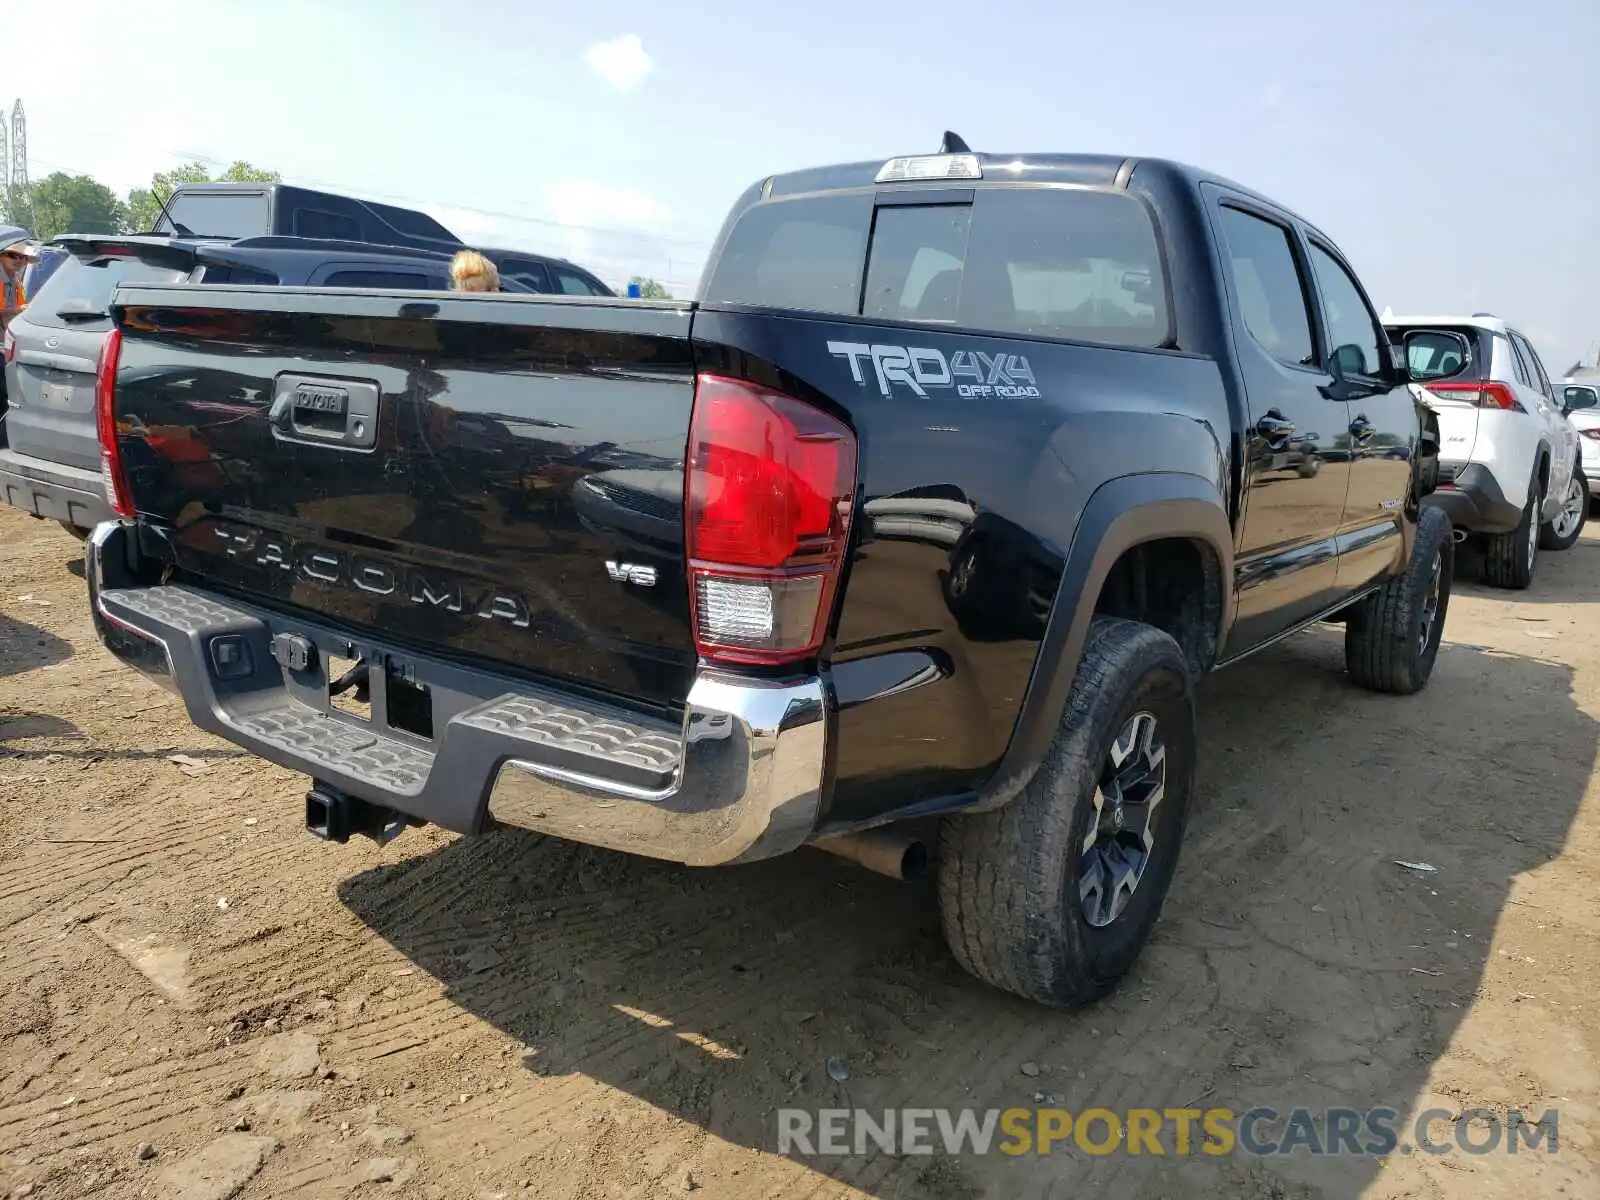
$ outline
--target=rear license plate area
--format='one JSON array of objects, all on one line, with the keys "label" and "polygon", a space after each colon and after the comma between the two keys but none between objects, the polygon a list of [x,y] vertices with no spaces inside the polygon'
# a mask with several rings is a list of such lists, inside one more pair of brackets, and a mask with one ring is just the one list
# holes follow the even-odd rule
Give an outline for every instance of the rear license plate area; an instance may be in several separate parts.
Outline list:
[{"label": "rear license plate area", "polygon": [[73,397],[73,387],[69,384],[52,383],[46,382],[41,384],[40,391],[41,400],[43,404],[59,407],[70,407]]},{"label": "rear license plate area", "polygon": [[419,683],[403,665],[388,657],[384,665],[384,683],[387,723],[390,727],[431,741],[434,734],[431,690],[427,685]]},{"label": "rear license plate area", "polygon": [[434,738],[434,727],[431,689],[416,680],[414,670],[402,659],[378,652],[363,658],[350,658],[330,654],[325,657],[326,703],[327,709],[382,729],[386,728],[429,741]]}]

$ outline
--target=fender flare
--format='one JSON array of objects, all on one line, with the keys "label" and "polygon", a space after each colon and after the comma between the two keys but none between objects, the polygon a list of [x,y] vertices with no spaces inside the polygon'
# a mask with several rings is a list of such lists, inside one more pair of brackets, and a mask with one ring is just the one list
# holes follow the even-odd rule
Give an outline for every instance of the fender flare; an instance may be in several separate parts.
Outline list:
[{"label": "fender flare", "polygon": [[1113,566],[1125,551],[1140,544],[1167,538],[1188,538],[1205,543],[1215,556],[1220,570],[1222,594],[1216,633],[1219,659],[1235,613],[1233,533],[1224,501],[1212,482],[1195,474],[1155,473],[1118,477],[1098,487],[1085,506],[1066,555],[1059,586],[1007,750],[971,812],[1003,807],[1030,782],[1053,741],[1080,663],[1096,601]]}]

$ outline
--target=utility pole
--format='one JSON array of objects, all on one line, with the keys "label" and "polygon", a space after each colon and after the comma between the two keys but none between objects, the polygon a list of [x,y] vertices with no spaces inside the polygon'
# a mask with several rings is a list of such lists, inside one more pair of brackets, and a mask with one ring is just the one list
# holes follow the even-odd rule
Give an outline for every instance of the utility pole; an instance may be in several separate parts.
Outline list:
[{"label": "utility pole", "polygon": [[10,195],[19,204],[26,203],[29,188],[25,114],[22,101],[19,97],[14,103],[11,115],[11,133],[10,146],[11,162],[9,176]]},{"label": "utility pole", "polygon": [[4,117],[4,110],[0,107],[0,204],[10,213],[10,163],[8,149],[8,124]]}]

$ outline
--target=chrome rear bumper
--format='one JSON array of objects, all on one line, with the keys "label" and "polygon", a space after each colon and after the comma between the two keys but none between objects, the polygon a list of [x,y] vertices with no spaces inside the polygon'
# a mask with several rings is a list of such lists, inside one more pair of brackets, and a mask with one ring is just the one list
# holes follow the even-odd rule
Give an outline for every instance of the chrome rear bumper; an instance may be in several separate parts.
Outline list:
[{"label": "chrome rear bumper", "polygon": [[[127,524],[109,521],[96,527],[87,544],[87,572],[93,619],[101,642],[119,659],[182,696],[193,723],[272,761],[378,805],[464,833],[509,825],[625,852],[700,866],[754,860],[794,850],[811,836],[819,820],[829,747],[829,705],[822,679],[756,680],[702,668],[693,683],[680,725],[572,694],[417,655],[183,585],[139,584]],[[328,704],[326,663],[330,655],[374,662],[371,720],[365,721]],[[389,726],[384,681],[391,662],[431,695],[431,737]],[[304,638],[315,650],[304,670],[290,670],[272,656],[275,637]]]}]

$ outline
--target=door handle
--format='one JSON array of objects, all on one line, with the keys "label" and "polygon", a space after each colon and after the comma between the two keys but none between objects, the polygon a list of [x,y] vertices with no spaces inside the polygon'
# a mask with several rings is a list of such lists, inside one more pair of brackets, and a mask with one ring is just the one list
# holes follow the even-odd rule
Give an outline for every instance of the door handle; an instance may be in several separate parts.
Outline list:
[{"label": "door handle", "polygon": [[342,449],[364,451],[372,449],[375,443],[379,389],[377,384],[367,381],[337,380],[298,375],[283,375],[277,380],[274,398],[268,417],[275,439]]},{"label": "door handle", "polygon": [[1270,411],[1258,420],[1255,426],[1255,432],[1272,446],[1285,442],[1295,431],[1295,424]]},{"label": "door handle", "polygon": [[1355,441],[1364,442],[1372,437],[1375,431],[1375,426],[1363,415],[1356,418],[1349,426],[1349,432]]}]

